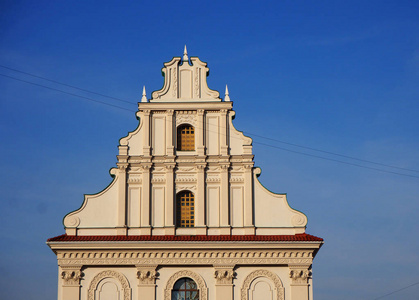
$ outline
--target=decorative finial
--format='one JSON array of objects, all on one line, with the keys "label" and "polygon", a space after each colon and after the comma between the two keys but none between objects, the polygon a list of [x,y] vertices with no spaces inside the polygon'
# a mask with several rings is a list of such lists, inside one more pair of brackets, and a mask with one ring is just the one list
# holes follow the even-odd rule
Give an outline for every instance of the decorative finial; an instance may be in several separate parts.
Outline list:
[{"label": "decorative finial", "polygon": [[230,101],[229,93],[227,84],[226,83],[225,96],[224,101]]},{"label": "decorative finial", "polygon": [[188,60],[187,48],[185,44],[183,59],[183,61],[188,61],[189,59]]},{"label": "decorative finial", "polygon": [[146,95],[146,91],[145,86],[143,86],[143,90],[142,95],[141,102],[148,102]]}]

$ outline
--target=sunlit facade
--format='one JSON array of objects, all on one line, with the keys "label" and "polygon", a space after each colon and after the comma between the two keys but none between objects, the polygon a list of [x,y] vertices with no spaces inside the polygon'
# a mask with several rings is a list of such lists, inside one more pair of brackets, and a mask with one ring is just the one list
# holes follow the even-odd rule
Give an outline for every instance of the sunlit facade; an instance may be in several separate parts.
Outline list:
[{"label": "sunlit facade", "polygon": [[82,207],[64,216],[65,234],[48,240],[48,244],[57,256],[59,269],[58,282],[58,300],[86,299],[91,300],[121,299],[198,300],[303,300],[313,299],[311,268],[313,259],[323,243],[322,239],[305,233],[307,219],[305,215],[289,206],[285,194],[275,194],[264,188],[257,178],[261,171],[253,165],[252,139],[234,128],[233,121],[235,113],[227,89],[225,97],[221,99],[218,92],[208,88],[206,79],[209,70],[207,64],[195,57],[189,58],[185,49],[183,57],[175,57],[163,67],[164,85],[148,99],[144,90],[137,114],[139,126],[120,141],[116,167],[110,170],[113,180],[105,190],[93,195],[86,195]]}]

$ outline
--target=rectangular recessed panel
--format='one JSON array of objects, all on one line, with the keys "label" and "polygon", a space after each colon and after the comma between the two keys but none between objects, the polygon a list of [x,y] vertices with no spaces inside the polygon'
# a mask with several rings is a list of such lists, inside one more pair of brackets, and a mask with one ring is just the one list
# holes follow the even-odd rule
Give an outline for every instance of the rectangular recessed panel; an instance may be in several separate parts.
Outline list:
[{"label": "rectangular recessed panel", "polygon": [[242,227],[243,225],[243,187],[232,187],[231,190],[231,195],[232,199],[231,204],[231,216],[232,226],[235,227]]},{"label": "rectangular recessed panel", "polygon": [[158,188],[153,188],[153,200],[152,198],[153,203],[152,208],[153,206],[153,213],[152,211],[153,219],[153,226],[156,227],[164,227],[164,210],[165,196],[165,192],[164,187],[160,187]]},{"label": "rectangular recessed panel", "polygon": [[208,207],[208,225],[211,227],[219,227],[219,220],[220,210],[219,212],[220,196],[219,187],[208,187],[207,197]]},{"label": "rectangular recessed panel", "polygon": [[207,117],[207,145],[206,145],[208,152],[208,154],[212,155],[216,155],[219,154],[219,130],[218,117]]}]

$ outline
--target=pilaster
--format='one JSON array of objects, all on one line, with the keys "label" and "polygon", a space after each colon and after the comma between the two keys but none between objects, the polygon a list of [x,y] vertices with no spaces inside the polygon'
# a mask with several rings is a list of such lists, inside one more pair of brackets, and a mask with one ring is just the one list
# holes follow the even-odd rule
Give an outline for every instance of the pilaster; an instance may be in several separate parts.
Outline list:
[{"label": "pilaster", "polygon": [[156,286],[155,281],[158,275],[156,269],[157,265],[136,265],[137,269],[138,287],[138,300],[145,299],[156,300]]},{"label": "pilaster", "polygon": [[215,289],[215,299],[220,300],[233,300],[233,281],[235,274],[234,270],[234,266],[220,266],[214,265],[214,276],[216,280]]},{"label": "pilaster", "polygon": [[117,211],[117,235],[127,235],[126,216],[126,189],[127,191],[126,184],[127,180],[126,179],[126,174],[129,163],[118,163],[118,188]]},{"label": "pilaster", "polygon": [[171,156],[175,155],[174,154],[174,145],[173,141],[174,129],[175,128],[174,123],[173,114],[174,116],[174,110],[167,110],[166,113],[166,155]]},{"label": "pilaster", "polygon": [[150,143],[150,131],[151,127],[150,126],[150,114],[151,114],[150,110],[145,110],[143,111],[144,119],[144,124],[143,122],[144,130],[143,151],[143,155],[146,156],[150,156],[150,148],[151,150]]},{"label": "pilaster", "polygon": [[174,174],[175,163],[166,164],[166,177],[165,212],[165,235],[175,235],[174,214],[174,203],[175,199],[174,186]]},{"label": "pilaster", "polygon": [[255,230],[253,220],[253,178],[252,174],[253,170],[253,163],[248,163],[243,165],[245,170],[244,173],[244,220],[245,234],[254,234]]},{"label": "pilaster", "polygon": [[290,272],[289,273],[291,279],[291,283],[290,287],[291,291],[291,300],[304,300],[309,299],[309,288],[308,281],[311,275],[310,269],[309,271],[310,266],[304,265],[289,265]]},{"label": "pilaster", "polygon": [[80,279],[82,278],[81,265],[73,265],[71,266],[61,266],[60,280],[62,284],[61,293],[61,300],[80,300]]},{"label": "pilaster", "polygon": [[221,111],[220,109],[220,147],[221,155],[224,156],[228,155],[228,139],[229,133],[228,135],[227,116],[227,111],[226,109],[222,109]]},{"label": "pilaster", "polygon": [[204,123],[204,115],[205,111],[203,109],[199,109],[198,111],[197,109],[197,127],[195,128],[196,136],[196,143],[197,155],[199,156],[203,156],[205,155],[204,136],[204,132],[205,128]]},{"label": "pilaster", "polygon": [[141,228],[141,234],[151,234],[150,217],[150,175],[151,163],[141,163],[142,173],[142,186],[141,209],[140,220]]},{"label": "pilaster", "polygon": [[206,163],[201,163],[196,165],[197,171],[197,192],[195,206],[195,228],[197,228],[197,234],[206,234],[205,213],[206,206],[205,205],[205,173]]},{"label": "pilaster", "polygon": [[220,230],[226,230],[226,232],[222,232],[221,234],[230,234],[230,226],[229,217],[230,213],[229,194],[229,173],[230,163],[225,163],[220,165],[221,169],[221,175],[220,173],[221,179],[221,183],[220,181],[221,186],[220,209],[220,226],[223,228]]}]

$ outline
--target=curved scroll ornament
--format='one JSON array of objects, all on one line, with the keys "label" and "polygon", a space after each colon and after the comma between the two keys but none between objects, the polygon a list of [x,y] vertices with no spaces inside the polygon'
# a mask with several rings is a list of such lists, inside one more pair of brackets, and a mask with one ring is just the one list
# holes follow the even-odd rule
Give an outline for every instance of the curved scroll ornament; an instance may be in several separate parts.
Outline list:
[{"label": "curved scroll ornament", "polygon": [[247,276],[242,286],[241,293],[241,300],[248,300],[248,292],[253,281],[258,278],[263,277],[265,277],[269,279],[274,283],[276,294],[276,300],[284,300],[284,290],[283,285],[280,279],[277,275],[272,272],[265,270],[259,269],[261,270],[258,270],[254,271]]},{"label": "curved scroll ornament", "polygon": [[88,293],[88,300],[95,300],[95,292],[97,289],[98,285],[103,279],[108,278],[110,277],[118,280],[122,287],[123,297],[124,300],[131,300],[131,289],[128,281],[124,275],[118,272],[110,270],[106,270],[106,271],[101,272],[94,277],[89,286]]},{"label": "curved scroll ornament", "polygon": [[174,285],[178,279],[185,277],[192,278],[190,279],[194,280],[198,287],[200,298],[200,300],[208,300],[208,292],[206,284],[202,277],[196,273],[191,271],[186,270],[182,270],[182,271],[177,272],[170,277],[166,285],[166,287],[164,291],[164,300],[171,300],[171,293]]}]

